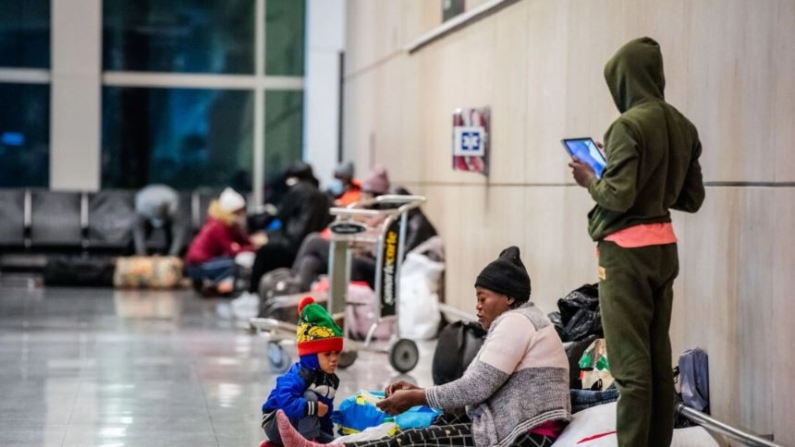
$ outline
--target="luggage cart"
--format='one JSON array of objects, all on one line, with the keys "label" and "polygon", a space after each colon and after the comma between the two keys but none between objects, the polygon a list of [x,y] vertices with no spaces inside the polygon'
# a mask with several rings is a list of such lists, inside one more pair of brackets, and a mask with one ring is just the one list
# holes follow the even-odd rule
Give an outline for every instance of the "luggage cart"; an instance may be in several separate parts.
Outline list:
[{"label": "luggage cart", "polygon": [[744,446],[751,447],[784,447],[780,445],[754,434],[749,433],[717,420],[706,414],[690,408],[679,402],[676,406],[677,413],[713,433],[724,436]]},{"label": "luggage cart", "polygon": [[[400,267],[405,253],[405,239],[409,212],[427,202],[424,196],[384,195],[370,200],[357,203],[345,208],[333,208],[329,211],[336,219],[330,226],[332,236],[329,257],[329,274],[330,288],[326,306],[335,320],[344,316],[347,305],[355,305],[347,301],[347,293],[350,280],[351,250],[354,244],[363,243],[375,244],[376,250],[374,311],[378,318],[369,329],[363,342],[350,340],[349,329],[345,328],[345,350],[341,353],[339,365],[343,369],[355,363],[359,350],[386,353],[393,368],[403,374],[414,369],[419,360],[419,351],[415,341],[408,339],[401,339],[397,322],[397,301],[399,294]],[[289,366],[290,360],[282,346],[295,341],[296,325],[272,319],[255,318],[250,320],[250,325],[259,335],[269,340],[268,357],[275,372]],[[386,323],[395,323],[396,331],[388,348],[377,348],[372,345],[373,336],[378,327]],[[384,218],[377,228],[371,228],[359,221],[361,217]],[[375,205],[381,209],[369,209]]]}]

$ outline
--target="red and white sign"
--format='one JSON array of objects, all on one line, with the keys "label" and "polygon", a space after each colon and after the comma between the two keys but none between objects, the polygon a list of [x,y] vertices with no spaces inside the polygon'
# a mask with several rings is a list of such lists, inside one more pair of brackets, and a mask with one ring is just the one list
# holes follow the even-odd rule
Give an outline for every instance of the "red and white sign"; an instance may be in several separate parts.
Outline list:
[{"label": "red and white sign", "polygon": [[479,173],[488,176],[489,124],[490,110],[487,106],[483,108],[463,108],[455,110],[453,116],[453,169],[463,171]]}]

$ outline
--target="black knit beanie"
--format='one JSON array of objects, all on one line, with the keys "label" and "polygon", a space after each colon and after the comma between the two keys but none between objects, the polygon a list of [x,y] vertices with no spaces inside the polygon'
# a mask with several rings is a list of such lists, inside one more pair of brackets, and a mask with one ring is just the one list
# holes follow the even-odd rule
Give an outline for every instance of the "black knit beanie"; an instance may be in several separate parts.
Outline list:
[{"label": "black knit beanie", "polygon": [[481,287],[492,291],[515,299],[520,302],[528,302],[531,292],[531,282],[527,271],[520,258],[520,249],[514,245],[503,250],[497,259],[486,266],[476,279],[475,287]]}]

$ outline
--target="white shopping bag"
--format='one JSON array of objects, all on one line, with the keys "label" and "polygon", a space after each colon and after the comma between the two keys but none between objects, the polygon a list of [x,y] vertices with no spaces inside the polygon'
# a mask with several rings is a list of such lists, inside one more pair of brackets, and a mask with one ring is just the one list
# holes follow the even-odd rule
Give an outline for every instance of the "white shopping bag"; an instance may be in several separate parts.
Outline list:
[{"label": "white shopping bag", "polygon": [[441,318],[439,308],[438,285],[445,265],[434,261],[423,255],[415,253],[409,253],[401,267],[400,274],[400,283],[398,306],[398,321],[401,337],[416,340],[424,340],[436,338]]}]

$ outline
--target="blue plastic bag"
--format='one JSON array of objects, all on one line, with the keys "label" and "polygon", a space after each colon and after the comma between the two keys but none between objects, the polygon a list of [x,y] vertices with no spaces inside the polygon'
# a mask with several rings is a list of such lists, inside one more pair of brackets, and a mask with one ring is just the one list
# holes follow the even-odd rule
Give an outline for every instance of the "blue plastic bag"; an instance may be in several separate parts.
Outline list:
[{"label": "blue plastic bag", "polygon": [[[389,415],[378,409],[375,404],[377,401],[385,398],[384,393],[375,391],[361,391],[355,395],[344,399],[332,415],[333,422],[339,425],[343,435],[361,432],[368,428],[378,426],[392,419]],[[426,406],[416,406],[394,417],[394,421],[402,430],[427,427],[431,425],[441,412]]]},{"label": "blue plastic bag", "polygon": [[269,224],[265,230],[268,232],[271,232],[279,230],[282,228],[282,223],[280,219],[276,218],[274,218]]},{"label": "blue plastic bag", "polygon": [[400,414],[395,417],[395,421],[401,430],[405,430],[415,428],[422,428],[430,426],[441,413],[441,411],[427,406],[415,406],[405,412]]},{"label": "blue plastic bag", "polygon": [[355,395],[344,399],[332,414],[332,421],[340,426],[342,435],[346,435],[363,431],[368,428],[377,426],[385,422],[389,416],[380,410],[375,406],[374,402],[385,397],[383,393],[361,391]]}]

